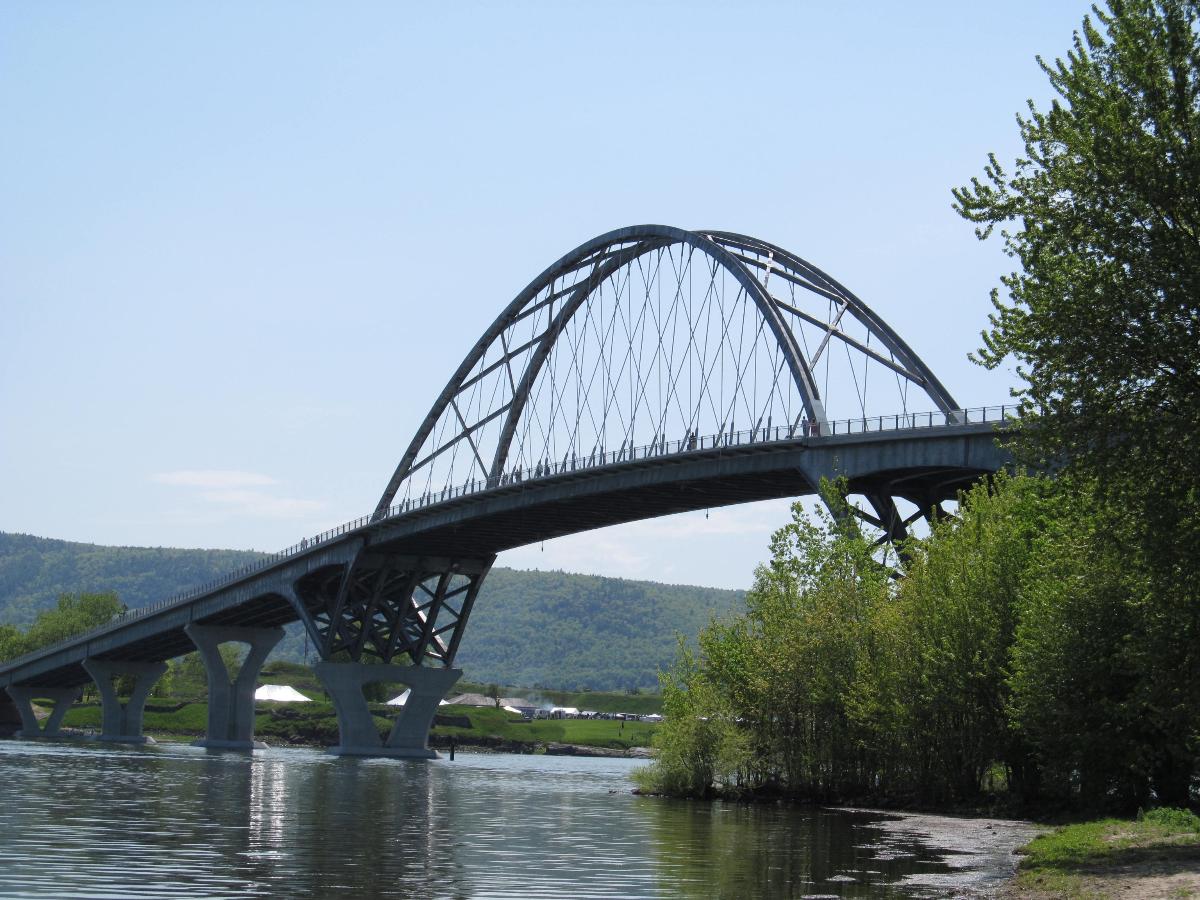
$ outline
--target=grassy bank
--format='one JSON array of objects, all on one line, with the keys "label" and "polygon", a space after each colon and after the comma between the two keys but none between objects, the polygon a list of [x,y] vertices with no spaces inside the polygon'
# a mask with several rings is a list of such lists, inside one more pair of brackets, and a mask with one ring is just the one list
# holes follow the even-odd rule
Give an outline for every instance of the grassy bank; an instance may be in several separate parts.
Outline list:
[{"label": "grassy bank", "polygon": [[1038,837],[1026,846],[1017,877],[1005,895],[1012,898],[1042,898],[1155,897],[1200,897],[1200,818],[1187,811],[1161,808],[1144,814],[1135,820],[1107,819],[1063,826]]},{"label": "grassy bank", "polygon": [[[442,707],[430,736],[432,746],[447,746],[452,736],[458,745],[521,752],[539,752],[551,743],[564,743],[619,751],[651,745],[655,724],[606,720],[527,720],[501,709],[459,706]],[[339,737],[333,705],[318,701],[307,704],[261,702],[257,705],[255,737],[275,745],[335,746]],[[147,705],[144,717],[145,732],[159,740],[190,740],[203,736],[206,727],[207,703],[183,701],[153,701]],[[100,704],[78,704],[68,712],[63,724],[67,727],[98,731],[101,725]],[[386,736],[397,710],[382,704],[370,705],[381,734]]]}]

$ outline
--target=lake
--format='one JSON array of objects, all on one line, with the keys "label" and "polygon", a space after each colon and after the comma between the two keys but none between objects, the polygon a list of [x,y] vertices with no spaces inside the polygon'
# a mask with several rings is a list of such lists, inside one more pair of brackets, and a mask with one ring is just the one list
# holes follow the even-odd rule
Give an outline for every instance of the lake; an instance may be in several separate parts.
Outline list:
[{"label": "lake", "polygon": [[286,747],[250,754],[220,753],[174,744],[129,748],[74,742],[0,741],[0,896],[129,898],[175,896],[226,898],[279,896],[432,897],[927,897],[985,893],[1012,869],[1012,849],[1032,834],[1024,823],[889,815],[875,812],[674,801],[631,795],[630,770],[646,763],[636,760],[458,753],[456,761],[357,760]]}]

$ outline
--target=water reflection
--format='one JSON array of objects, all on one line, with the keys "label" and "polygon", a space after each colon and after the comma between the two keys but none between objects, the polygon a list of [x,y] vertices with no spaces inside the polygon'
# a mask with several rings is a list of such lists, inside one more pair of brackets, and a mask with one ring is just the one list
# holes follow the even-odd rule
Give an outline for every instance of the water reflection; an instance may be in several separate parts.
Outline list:
[{"label": "water reflection", "polygon": [[211,897],[315,896],[396,897],[673,897],[833,895],[851,897],[914,896],[916,889],[900,880],[914,872],[950,872],[915,835],[890,832],[872,815],[721,804],[687,804],[630,795],[630,761],[544,757],[460,755],[455,763],[334,758],[310,751],[280,749],[251,756],[170,745],[142,748],[0,741],[0,896]]},{"label": "water reflection", "polygon": [[910,896],[919,892],[903,883],[910,875],[946,871],[938,853],[923,845],[917,835],[896,835],[880,827],[879,815],[770,805],[707,804],[655,801],[643,806],[650,820],[656,864],[665,883],[673,886],[679,897],[739,896],[772,897],[829,896],[852,897]]}]

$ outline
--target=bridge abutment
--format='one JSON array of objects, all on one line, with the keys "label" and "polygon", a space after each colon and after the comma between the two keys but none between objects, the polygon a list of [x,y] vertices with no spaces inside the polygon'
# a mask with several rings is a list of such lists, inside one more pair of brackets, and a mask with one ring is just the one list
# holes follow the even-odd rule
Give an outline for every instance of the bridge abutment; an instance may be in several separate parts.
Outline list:
[{"label": "bridge abutment", "polygon": [[[193,745],[216,749],[264,749],[266,744],[254,740],[254,694],[258,675],[269,653],[285,634],[282,628],[254,628],[200,625],[193,623],[185,627],[185,631],[197,647],[205,666],[208,684],[209,705],[206,737]],[[232,679],[220,652],[220,643],[237,642],[248,644],[250,649],[236,677]]]},{"label": "bridge abutment", "polygon": [[[153,743],[153,739],[146,737],[143,733],[143,718],[145,703],[158,679],[167,671],[166,663],[89,659],[83,660],[83,667],[93,679],[101,695],[102,711],[102,730],[98,740],[125,743]],[[133,688],[127,701],[122,704],[113,681],[114,677],[133,678]]]},{"label": "bridge abutment", "polygon": [[[82,688],[78,686],[68,687],[41,687],[29,685],[10,685],[6,689],[16,708],[21,720],[21,728],[14,736],[27,739],[34,738],[49,738],[59,736],[62,721],[66,713],[81,693]],[[47,699],[53,702],[53,709],[44,723],[39,722],[34,712],[33,699]]]},{"label": "bridge abutment", "polygon": [[[321,662],[315,666],[315,671],[334,703],[339,725],[339,745],[327,751],[334,755],[437,759],[439,754],[428,747],[428,734],[440,702],[461,677],[462,669],[354,663]],[[402,683],[410,690],[407,701],[400,711],[386,740],[378,732],[363,692],[364,685],[383,681]]]}]

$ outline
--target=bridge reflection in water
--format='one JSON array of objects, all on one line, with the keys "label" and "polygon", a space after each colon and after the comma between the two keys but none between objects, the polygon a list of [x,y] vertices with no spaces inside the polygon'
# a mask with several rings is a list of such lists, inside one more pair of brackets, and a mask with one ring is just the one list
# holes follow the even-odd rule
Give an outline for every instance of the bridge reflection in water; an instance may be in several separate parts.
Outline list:
[{"label": "bridge reflection in water", "polygon": [[460,754],[454,763],[380,760],[357,763],[311,751],[286,749],[268,754],[207,753],[186,747],[125,749],[101,745],[0,742],[0,782],[6,785],[6,802],[0,805],[0,834],[7,836],[0,891],[4,897],[97,896],[116,898],[175,895],[223,898],[259,896],[452,897],[789,897],[812,894],[870,897],[919,896],[928,892],[907,879],[955,878],[941,896],[1000,873],[1004,864],[982,858],[952,869],[937,845],[915,834],[890,831],[881,815],[779,807],[684,803],[630,795],[628,776],[633,760]]},{"label": "bridge reflection in water", "polygon": [[[453,662],[481,586],[498,552],[553,537],[672,513],[817,492],[822,479],[843,477],[859,501],[856,511],[886,541],[901,541],[916,521],[944,514],[943,503],[1007,460],[995,439],[1012,410],[1003,406],[964,410],[911,348],[875,312],[827,274],[777,246],[741,235],[643,225],[611,232],[584,244],[551,265],[507,306],[461,362],[405,450],[373,513],[295,545],[217,581],[121,617],[100,629],[0,665],[0,677],[26,736],[51,736],[83,685],[95,680],[104,705],[102,741],[141,742],[143,701],[167,660],[198,648],[209,673],[209,717],[204,747],[253,748],[253,693],[259,669],[288,623],[301,621],[323,660],[317,670],[338,710],[340,755],[430,757],[426,736],[438,703],[461,675]],[[402,682],[412,691],[387,737],[379,736],[361,689],[372,681]],[[218,649],[230,641],[249,645],[250,655],[235,679],[227,670]],[[45,725],[34,717],[34,699],[55,705]],[[117,697],[115,679],[135,684],[131,698]]]}]

